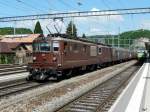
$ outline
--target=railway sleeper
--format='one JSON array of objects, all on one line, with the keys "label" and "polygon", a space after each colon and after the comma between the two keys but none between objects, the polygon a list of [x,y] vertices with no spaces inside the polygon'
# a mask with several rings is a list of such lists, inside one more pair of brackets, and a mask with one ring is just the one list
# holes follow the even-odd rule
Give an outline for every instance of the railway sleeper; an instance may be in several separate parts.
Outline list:
[{"label": "railway sleeper", "polygon": [[94,103],[82,102],[77,102],[73,104],[77,105],[81,105],[92,106],[98,106],[99,104],[98,103]]},{"label": "railway sleeper", "polygon": [[81,105],[72,105],[68,108],[70,109],[71,108],[76,108],[88,110],[93,110],[94,111],[96,107],[97,106],[93,106]]},{"label": "railway sleeper", "polygon": [[86,103],[90,103],[99,104],[99,100],[91,101],[93,100],[83,99],[78,102]]},{"label": "railway sleeper", "polygon": [[76,108],[69,108],[64,111],[69,112],[91,112],[91,110],[88,110]]}]

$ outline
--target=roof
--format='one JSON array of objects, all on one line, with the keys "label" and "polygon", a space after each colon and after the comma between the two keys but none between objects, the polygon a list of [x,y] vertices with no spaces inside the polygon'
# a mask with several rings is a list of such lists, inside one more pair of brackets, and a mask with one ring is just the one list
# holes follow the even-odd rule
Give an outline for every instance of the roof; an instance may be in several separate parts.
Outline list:
[{"label": "roof", "polygon": [[3,36],[8,38],[9,37],[26,37],[30,34],[19,34],[13,35],[15,34],[11,35],[3,35]]},{"label": "roof", "polygon": [[14,43],[19,43],[17,42],[22,43],[32,43],[34,39],[35,39],[41,35],[39,34],[28,34],[30,35],[23,36],[17,37],[19,36],[13,37],[7,37],[1,40],[1,42]]},{"label": "roof", "polygon": [[21,43],[19,44],[15,47],[12,49],[15,50],[20,47],[21,47],[25,48],[27,52],[32,52],[32,45],[31,44]]},{"label": "roof", "polygon": [[92,45],[100,45],[104,46],[108,47],[106,46],[110,47],[110,46],[100,43],[96,43],[88,40],[86,39],[78,38],[72,39],[67,36],[69,35],[63,34],[51,34],[46,37],[42,36],[44,37],[40,36],[38,37],[40,38],[35,39],[35,42],[48,41],[55,40],[53,41],[57,40],[55,41],[60,41],[63,40],[61,41],[74,42],[83,44]]},{"label": "roof", "polygon": [[13,49],[17,47],[20,43],[10,43],[4,42],[0,42],[0,53],[14,53]]},{"label": "roof", "polygon": [[4,38],[6,38],[2,35],[0,35],[0,41]]},{"label": "roof", "polygon": [[79,42],[79,41],[83,43],[95,44],[104,46],[108,47],[112,47],[109,45],[108,45],[98,42],[94,42],[89,40],[85,38],[78,37],[73,39],[72,38],[68,38],[70,37],[66,34],[52,34],[48,35],[48,37],[56,39],[54,38],[58,38],[58,40],[60,40],[59,38],[61,38],[61,40],[70,41],[72,41],[76,42],[74,41]]},{"label": "roof", "polygon": [[78,40],[72,39],[70,39],[59,37],[54,38],[56,37],[52,38],[52,40],[57,40],[55,41],[59,40],[57,41],[61,40],[69,42],[74,42],[83,44],[87,44],[92,45],[97,43],[86,42]]}]

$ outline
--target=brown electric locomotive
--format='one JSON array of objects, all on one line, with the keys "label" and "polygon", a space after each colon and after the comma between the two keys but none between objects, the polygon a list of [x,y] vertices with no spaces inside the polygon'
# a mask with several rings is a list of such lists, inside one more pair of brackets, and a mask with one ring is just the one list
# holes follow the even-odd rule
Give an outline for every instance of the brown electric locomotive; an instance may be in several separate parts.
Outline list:
[{"label": "brown electric locomotive", "polygon": [[[50,78],[51,77],[57,78],[58,80],[62,78],[63,77],[67,77],[71,75],[74,70],[93,70],[100,66],[111,63],[115,61],[121,61],[128,60],[134,58],[133,52],[128,52],[127,56],[125,57],[126,59],[119,57],[119,50],[110,47],[102,44],[98,44],[91,42],[83,40],[77,39],[78,40],[73,39],[69,39],[68,40],[67,35],[59,34],[52,34],[45,37],[43,36],[38,38],[34,40],[33,45],[33,63],[29,63],[28,65],[28,69],[30,72],[30,76],[26,79],[31,80],[31,79],[38,80],[46,80]],[[121,52],[125,52],[124,48]]]}]

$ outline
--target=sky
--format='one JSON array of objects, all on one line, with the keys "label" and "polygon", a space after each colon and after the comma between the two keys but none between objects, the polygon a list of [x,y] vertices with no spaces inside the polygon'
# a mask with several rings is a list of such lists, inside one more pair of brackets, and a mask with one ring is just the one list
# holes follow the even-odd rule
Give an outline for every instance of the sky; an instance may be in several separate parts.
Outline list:
[{"label": "sky", "polygon": [[[43,14],[61,12],[84,11],[95,11],[112,9],[133,8],[146,7],[150,7],[150,0],[0,0],[0,17],[19,16],[28,15],[39,14]],[[73,20],[78,30],[78,35],[80,36],[84,33],[87,35],[94,35],[113,34],[117,34],[125,31],[141,29],[150,29],[150,14],[143,14],[139,15],[124,15],[112,16],[94,17],[74,18],[64,19],[64,23],[58,20],[54,22],[53,20],[42,20],[14,22],[2,23],[0,23],[0,27],[24,27],[29,28],[34,31],[35,22],[40,21],[40,22],[45,34],[49,33],[47,32],[49,31],[45,28],[48,27],[51,31],[52,32],[56,32],[53,26],[56,25],[59,30],[63,33],[68,25],[69,21]],[[81,3],[81,5],[78,4]]]}]

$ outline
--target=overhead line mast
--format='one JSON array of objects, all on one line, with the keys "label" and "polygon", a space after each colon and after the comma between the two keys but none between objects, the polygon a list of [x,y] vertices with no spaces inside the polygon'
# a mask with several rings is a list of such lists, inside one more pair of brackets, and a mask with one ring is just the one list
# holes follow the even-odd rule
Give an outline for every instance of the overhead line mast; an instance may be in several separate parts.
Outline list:
[{"label": "overhead line mast", "polygon": [[117,15],[122,15],[137,14],[143,14],[150,13],[150,7],[146,7],[148,8],[138,8],[122,9],[107,10],[95,11],[85,11],[75,12],[61,13],[45,14],[32,15],[22,16],[6,17],[4,17],[0,18],[0,22],[4,22],[19,21],[30,20],[45,19],[50,19],[65,18],[80,17],[98,16],[102,16]]}]

